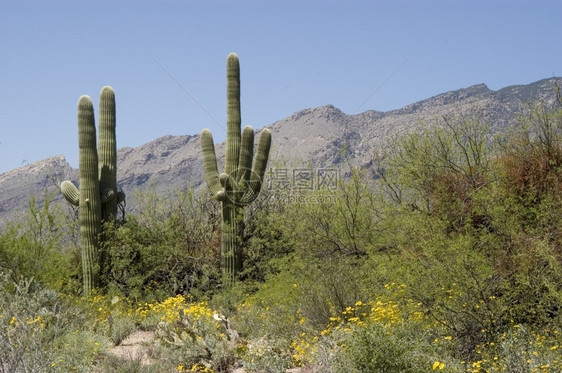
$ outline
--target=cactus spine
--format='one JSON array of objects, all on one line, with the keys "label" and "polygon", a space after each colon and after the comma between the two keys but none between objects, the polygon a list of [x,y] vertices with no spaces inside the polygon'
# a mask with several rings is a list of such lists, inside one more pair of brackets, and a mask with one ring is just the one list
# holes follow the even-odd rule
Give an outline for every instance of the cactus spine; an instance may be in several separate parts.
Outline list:
[{"label": "cactus spine", "polygon": [[255,199],[259,194],[266,169],[271,142],[271,132],[266,128],[261,133],[255,159],[254,158],[254,132],[251,126],[245,126],[241,134],[240,93],[240,81],[239,60],[237,54],[231,53],[227,59],[227,131],[225,171],[219,175],[212,134],[207,128],[201,132],[201,147],[207,186],[214,198],[222,203],[221,245],[223,281],[225,286],[231,286],[242,269],[243,256],[242,249],[242,237],[244,226],[244,207]]},{"label": "cactus spine", "polygon": [[118,203],[124,200],[124,193],[117,192],[116,173],[115,109],[115,96],[112,88],[107,86],[101,90],[100,98],[99,149],[96,142],[96,131],[93,105],[89,96],[81,96],[78,102],[79,177],[80,190],[71,181],[64,181],[61,185],[61,192],[70,203],[79,207],[79,217],[83,274],[83,290],[86,297],[90,294],[91,290],[98,285],[100,268],[99,246],[102,229],[102,221],[110,221],[115,219]]}]

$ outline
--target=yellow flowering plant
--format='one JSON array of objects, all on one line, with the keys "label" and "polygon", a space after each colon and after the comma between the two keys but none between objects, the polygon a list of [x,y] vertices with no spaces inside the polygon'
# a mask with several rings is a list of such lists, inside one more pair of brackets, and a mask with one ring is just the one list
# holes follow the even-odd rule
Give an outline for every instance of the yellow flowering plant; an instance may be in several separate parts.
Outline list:
[{"label": "yellow flowering plant", "polygon": [[[218,312],[210,308],[208,302],[188,302],[181,294],[167,299],[161,303],[148,306],[147,314],[154,313],[161,315],[156,331],[156,336],[160,343],[160,354],[176,361],[181,361],[182,369],[197,372],[211,372],[223,369],[233,362],[235,353],[241,342],[236,332],[231,328],[228,320]],[[140,314],[145,314],[143,309]]]}]

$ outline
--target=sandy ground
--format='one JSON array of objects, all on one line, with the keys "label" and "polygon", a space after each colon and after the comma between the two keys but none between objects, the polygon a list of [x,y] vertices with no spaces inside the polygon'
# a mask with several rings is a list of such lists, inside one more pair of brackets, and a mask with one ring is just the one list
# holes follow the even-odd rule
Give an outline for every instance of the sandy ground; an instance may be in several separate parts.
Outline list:
[{"label": "sandy ground", "polygon": [[147,365],[151,363],[148,354],[149,346],[154,339],[154,332],[148,331],[141,331],[139,330],[134,332],[126,338],[118,345],[113,347],[110,351],[111,354],[126,359],[135,360],[140,359],[143,365]]}]

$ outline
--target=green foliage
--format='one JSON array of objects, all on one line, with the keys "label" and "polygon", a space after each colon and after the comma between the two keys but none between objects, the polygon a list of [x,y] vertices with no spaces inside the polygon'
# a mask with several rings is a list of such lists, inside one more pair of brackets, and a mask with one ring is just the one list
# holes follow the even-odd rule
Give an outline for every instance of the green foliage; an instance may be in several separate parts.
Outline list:
[{"label": "green foliage", "polygon": [[[562,162],[561,112],[534,107],[526,117],[527,127],[496,146],[485,125],[469,120],[445,120],[439,128],[396,140],[377,161],[379,174],[375,184],[356,169],[334,189],[292,194],[290,201],[265,190],[246,212],[239,238],[247,245],[242,256],[244,267],[234,285],[222,286],[220,205],[187,189],[166,199],[151,191],[138,195],[136,208],[123,225],[105,225],[100,291],[85,299],[60,294],[77,292],[77,256],[59,210],[48,200],[42,207],[31,201],[29,214],[22,223],[9,225],[0,235],[0,364],[7,371],[174,371],[223,372],[242,365],[247,372],[281,372],[296,366],[323,372],[559,372],[562,328],[562,244],[558,218],[562,213],[559,182]],[[139,328],[155,335],[156,340],[146,343],[153,363],[114,357],[106,350]],[[226,190],[219,175],[211,181],[219,195]]]},{"label": "green foliage", "polygon": [[206,129],[201,132],[201,148],[207,185],[213,197],[222,204],[221,247],[221,253],[223,276],[223,282],[226,287],[231,286],[242,270],[243,260],[242,242],[244,227],[244,207],[256,199],[260,192],[268,159],[271,142],[271,134],[269,129],[262,129],[255,158],[254,160],[254,133],[251,126],[246,126],[241,133],[240,94],[240,76],[238,55],[231,53],[227,60],[227,133],[225,171],[219,175],[218,171],[213,139],[210,131]]},{"label": "green foliage", "polygon": [[29,200],[28,209],[20,222],[8,224],[0,235],[0,270],[8,271],[16,278],[32,278],[43,285],[55,290],[73,290],[77,287],[72,277],[77,275],[73,265],[73,250],[63,250],[64,240],[67,233],[66,225],[63,219],[63,214],[58,206],[53,206],[52,196],[45,192],[43,205],[39,205],[34,196]]},{"label": "green foliage", "polygon": [[298,283],[297,284],[289,273],[282,272],[278,274],[271,276],[266,283],[262,286],[252,295],[248,294],[240,300],[235,314],[232,316],[233,322],[242,335],[246,335],[253,339],[269,335],[288,341],[302,330],[301,321]]},{"label": "green foliage", "polygon": [[292,365],[293,360],[291,354],[291,350],[285,341],[280,339],[268,339],[264,337],[256,340],[249,344],[244,354],[242,361],[244,368],[247,372],[258,373],[285,373]]},{"label": "green foliage", "polygon": [[558,195],[561,189],[562,155],[562,101],[560,101],[557,108],[545,107],[538,104],[530,105],[528,114],[521,118],[522,130],[513,135],[503,148],[500,160],[505,172],[505,184],[509,191],[528,207],[535,203],[540,202],[541,198]]},{"label": "green foliage", "polygon": [[[439,370],[479,372],[494,359],[481,353],[505,340],[514,324],[559,331],[562,320],[559,313],[562,291],[560,242],[556,218],[561,212],[557,187],[534,188],[533,197],[523,204],[517,192],[526,188],[514,188],[504,150],[510,147],[505,142],[498,153],[487,128],[477,122],[446,120],[441,128],[398,140],[378,162],[380,175],[378,188],[372,191],[359,173],[330,193],[331,199],[318,198],[323,192],[316,192],[294,204],[267,214],[256,225],[250,247],[259,251],[280,254],[264,256],[266,263],[254,259],[253,264],[267,269],[264,286],[244,300],[233,320],[240,329],[256,337],[254,330],[262,330],[285,341],[291,340],[295,355],[307,357],[306,363],[333,371],[424,371]],[[422,323],[410,320],[389,332],[376,323],[343,328],[328,339],[319,332],[357,302],[368,300],[388,291],[386,285],[403,284],[405,291],[395,295],[394,301],[402,306],[413,303],[426,320]],[[449,341],[445,349],[433,345],[432,339],[441,340],[443,335]],[[502,350],[496,361],[507,360],[514,350]],[[520,149],[508,154],[525,159],[526,153]],[[543,364],[557,364],[544,351]],[[508,365],[498,371],[513,371],[517,363]],[[558,150],[552,149],[545,153],[558,154]]]},{"label": "green foliage", "polygon": [[[358,170],[352,170],[351,179],[345,183],[340,183],[337,190],[333,192],[324,190],[317,191],[307,196],[308,202],[293,206],[294,220],[303,226],[297,228],[303,234],[297,238],[302,247],[302,253],[320,258],[332,256],[339,257],[352,256],[359,257],[366,254],[377,236],[377,208],[372,194]],[[306,248],[312,240],[313,245],[309,248],[314,250],[317,246],[321,251],[312,251]]]},{"label": "green foliage", "polygon": [[85,319],[84,314],[78,309],[63,299],[54,291],[45,289],[34,280],[26,279],[13,280],[13,274],[1,272],[0,277],[0,309],[0,370],[8,372],[64,372],[75,371],[92,372],[95,366],[95,361],[99,355],[108,345],[108,341],[104,337],[82,329]]},{"label": "green foliage", "polygon": [[508,329],[493,342],[483,345],[478,346],[477,352],[479,356],[479,360],[474,363],[479,370],[521,373],[538,371],[555,372],[562,370],[562,363],[559,350],[562,343],[562,339],[557,330],[544,329],[537,331],[525,326],[518,324],[512,324],[510,328]]},{"label": "green foliage", "polygon": [[370,323],[363,326],[352,325],[346,330],[340,329],[332,333],[331,337],[324,339],[322,347],[326,351],[320,351],[318,355],[325,354],[324,364],[332,371],[337,372],[363,373],[378,372],[382,373],[429,372],[433,370],[433,364],[437,362],[447,368],[448,372],[460,371],[458,363],[436,359],[436,350],[428,340],[424,330],[410,324],[397,325],[390,330],[386,327],[378,323]]},{"label": "green foliage", "polygon": [[491,140],[488,132],[490,127],[477,120],[443,118],[443,123],[433,129],[420,133],[415,133],[395,140],[388,150],[377,158],[377,165],[381,183],[381,194],[394,203],[429,214],[438,216],[448,221],[451,229],[459,229],[469,221],[481,219],[472,213],[472,194],[488,186],[495,178],[491,164]]},{"label": "green foliage", "polygon": [[188,189],[184,191],[179,191],[164,199],[160,197],[152,190],[136,196],[139,207],[138,214],[129,216],[128,221],[119,227],[107,227],[106,241],[104,247],[107,264],[103,272],[103,280],[110,292],[135,300],[146,300],[161,299],[174,294],[186,293],[200,297],[216,288],[219,277],[219,252],[215,229],[218,224],[218,214],[215,205]]},{"label": "green foliage", "polygon": [[266,280],[267,276],[278,273],[278,265],[280,261],[284,261],[290,254],[294,252],[297,244],[297,238],[294,231],[287,228],[287,224],[294,224],[287,216],[290,206],[284,204],[279,205],[274,201],[267,200],[271,197],[266,195],[263,199],[258,199],[254,210],[250,210],[250,212],[247,216],[245,227],[245,240],[247,244],[244,257],[244,271],[240,274],[244,284],[248,284],[252,282],[262,283]]},{"label": "green foliage", "polygon": [[101,372],[124,373],[166,373],[173,371],[174,367],[164,364],[154,365],[144,364],[142,360],[142,356],[136,356],[124,358],[112,355],[105,355],[99,367]]},{"label": "green foliage", "polygon": [[229,327],[226,319],[221,320],[222,316],[210,309],[206,303],[184,305],[172,318],[159,322],[156,334],[161,346],[159,352],[164,360],[179,361],[187,367],[200,366],[210,368],[218,372],[226,372],[233,361],[234,353],[237,347],[238,338]]},{"label": "green foliage", "polygon": [[488,261],[486,252],[482,252],[470,236],[462,235],[450,238],[437,230],[435,226],[429,226],[425,232],[413,232],[409,246],[396,255],[378,259],[378,268],[382,268],[387,281],[404,283],[409,292],[411,298],[422,306],[423,312],[444,328],[456,339],[460,356],[469,356],[477,344],[487,340],[493,339],[506,321],[506,312],[510,309],[500,296],[508,290],[508,282],[496,274],[492,264]]}]

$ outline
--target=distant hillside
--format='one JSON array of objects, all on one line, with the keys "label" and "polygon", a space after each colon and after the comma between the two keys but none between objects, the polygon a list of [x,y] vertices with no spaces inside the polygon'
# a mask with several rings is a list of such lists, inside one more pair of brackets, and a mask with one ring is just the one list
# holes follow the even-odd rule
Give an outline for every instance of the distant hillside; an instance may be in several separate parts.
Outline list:
[{"label": "distant hillside", "polygon": [[[526,85],[510,86],[494,92],[482,84],[444,93],[409,105],[400,109],[386,112],[368,111],[355,115],[349,115],[330,105],[302,110],[267,126],[272,131],[273,144],[270,156],[270,168],[284,163],[296,167],[337,167],[342,160],[341,151],[345,145],[351,163],[365,168],[371,166],[373,151],[393,136],[432,127],[443,116],[461,116],[476,115],[490,123],[492,132],[500,132],[517,124],[516,115],[530,102],[541,101],[552,104],[556,97],[554,90],[555,83],[562,84],[562,78],[550,78]],[[196,188],[202,187],[203,172],[199,146],[199,135],[180,136],[165,136],[135,148],[121,148],[118,152],[118,183],[127,195],[133,197],[133,191],[153,187],[161,194],[190,185]],[[40,201],[45,190],[57,194],[56,185],[67,178],[77,182],[77,170],[71,168],[62,155],[58,155],[0,174],[0,227],[26,208],[30,196],[36,196]],[[216,146],[219,161],[224,161],[224,143]],[[134,210],[134,199],[129,197],[127,207]]]}]

